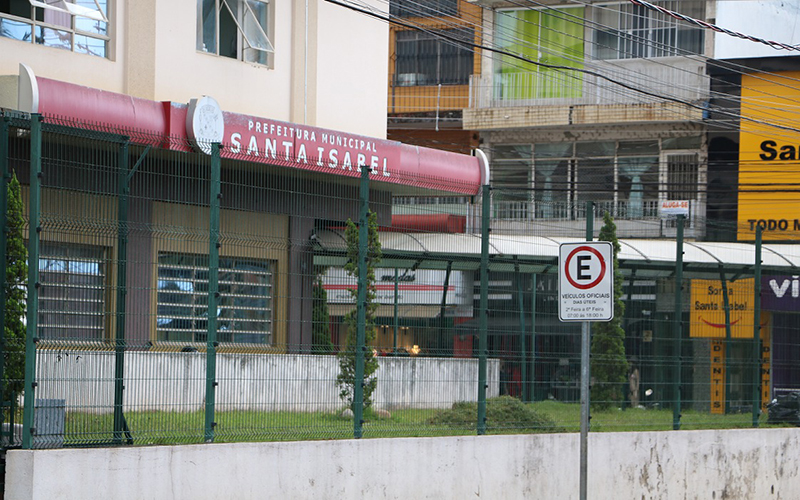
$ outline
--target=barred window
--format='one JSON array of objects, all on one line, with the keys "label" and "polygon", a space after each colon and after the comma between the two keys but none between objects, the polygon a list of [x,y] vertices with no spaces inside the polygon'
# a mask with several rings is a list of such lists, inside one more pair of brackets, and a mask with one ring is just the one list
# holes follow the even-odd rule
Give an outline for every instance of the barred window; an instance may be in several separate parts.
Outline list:
[{"label": "barred window", "polygon": [[[627,3],[625,4],[609,4],[596,6],[596,21],[601,27],[595,31],[595,45],[594,58],[600,60],[676,56],[688,53],[699,54],[703,52],[704,36],[703,29],[699,28],[643,6]],[[653,3],[669,10],[677,11],[694,18],[704,18],[705,2],[701,0],[664,0]]]},{"label": "barred window", "polygon": [[45,339],[104,340],[106,304],[106,268],[103,248],[43,243],[40,248],[39,269],[40,282],[38,319],[40,336]]},{"label": "barred window", "polygon": [[689,153],[691,154],[673,154],[667,155],[667,200],[695,200],[698,194],[699,162],[697,154]]},{"label": "barred window", "polygon": [[396,32],[396,41],[395,84],[399,86],[410,86],[448,84],[467,84],[473,68],[473,53],[469,47],[460,45],[453,41],[436,36],[439,33],[471,43],[473,39],[473,31],[469,29],[453,29],[436,32],[426,32],[414,30]]},{"label": "barred window", "polygon": [[[217,312],[217,340],[221,342],[268,344],[272,343],[273,299],[273,276],[274,262],[234,258],[219,258],[218,285],[219,296]],[[161,253],[158,258],[157,339],[163,341],[190,342],[205,342],[207,338],[209,277],[208,256],[167,253]]]},{"label": "barred window", "polygon": [[458,0],[391,0],[390,5],[390,13],[392,16],[405,17],[427,17],[458,16]]}]

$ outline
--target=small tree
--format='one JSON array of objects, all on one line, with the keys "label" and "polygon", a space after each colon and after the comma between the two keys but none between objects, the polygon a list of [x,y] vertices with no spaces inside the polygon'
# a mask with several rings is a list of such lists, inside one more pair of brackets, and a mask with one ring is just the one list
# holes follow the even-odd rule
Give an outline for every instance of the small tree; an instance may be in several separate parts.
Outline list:
[{"label": "small tree", "polygon": [[[377,308],[375,286],[375,265],[381,260],[381,249],[378,232],[377,215],[371,210],[368,215],[368,237],[366,266],[367,270],[366,283],[365,346],[369,346],[375,339],[375,327],[374,318]],[[357,334],[357,309],[350,312],[345,318],[345,322],[348,332],[346,348],[338,354],[339,360],[340,372],[337,378],[337,384],[340,389],[340,398],[346,402],[352,410],[354,394]],[[357,225],[348,219],[345,234],[347,245],[347,262],[344,268],[348,274],[358,279],[359,229]],[[364,370],[363,403],[365,408],[369,408],[371,404],[371,397],[377,385],[377,378],[373,376],[379,365],[371,349],[365,349],[364,354]],[[357,303],[357,290],[349,289],[350,293]]]},{"label": "small tree", "polygon": [[327,300],[327,291],[324,289],[321,277],[324,271],[324,267],[316,274],[312,291],[312,352],[316,354],[329,354],[334,352],[334,346],[331,340],[329,326],[330,318]]},{"label": "small tree", "polygon": [[14,174],[8,185],[8,195],[6,248],[5,307],[4,341],[2,345],[4,368],[3,379],[5,397],[9,397],[8,391],[19,392],[23,387],[25,358],[24,348],[26,331],[24,320],[26,312],[26,287],[28,267],[27,262],[27,249],[24,243],[23,234],[24,221],[20,185]]},{"label": "small tree", "polygon": [[600,231],[598,240],[611,242],[613,249],[614,283],[614,314],[611,322],[598,322],[593,324],[593,336],[591,346],[591,368],[593,383],[590,396],[592,405],[597,408],[607,408],[622,400],[622,384],[626,381],[628,368],[624,346],[625,334],[621,324],[624,313],[624,304],[621,299],[622,293],[622,278],[618,263],[618,254],[620,247],[616,233],[616,226],[608,212],[604,213],[604,225]]}]

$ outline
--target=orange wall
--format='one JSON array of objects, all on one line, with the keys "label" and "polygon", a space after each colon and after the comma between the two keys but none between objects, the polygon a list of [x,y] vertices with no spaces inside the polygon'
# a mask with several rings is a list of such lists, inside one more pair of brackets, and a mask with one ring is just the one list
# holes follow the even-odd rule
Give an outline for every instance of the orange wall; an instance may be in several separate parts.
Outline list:
[{"label": "orange wall", "polygon": [[[442,85],[441,89],[437,86],[393,86],[395,70],[395,41],[397,32],[409,29],[405,27],[393,25],[390,30],[389,43],[388,114],[416,113],[439,110],[460,110],[468,107],[469,101],[469,85]],[[464,0],[459,1],[459,17],[432,18],[408,18],[409,22],[417,26],[422,26],[428,29],[450,29],[462,26],[472,28],[474,32],[474,41],[477,45],[481,42],[482,8]],[[473,61],[473,74],[480,74],[480,52],[476,50]]]}]

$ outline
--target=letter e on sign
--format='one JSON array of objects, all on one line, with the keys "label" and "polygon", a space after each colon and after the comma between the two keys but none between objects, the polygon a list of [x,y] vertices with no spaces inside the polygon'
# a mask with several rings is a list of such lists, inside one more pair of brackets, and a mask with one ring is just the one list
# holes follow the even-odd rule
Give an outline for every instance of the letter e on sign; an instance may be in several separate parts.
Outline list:
[{"label": "letter e on sign", "polygon": [[564,322],[575,321],[610,321],[613,317],[614,292],[613,285],[613,249],[610,242],[580,242],[561,244],[559,248],[559,319]]}]

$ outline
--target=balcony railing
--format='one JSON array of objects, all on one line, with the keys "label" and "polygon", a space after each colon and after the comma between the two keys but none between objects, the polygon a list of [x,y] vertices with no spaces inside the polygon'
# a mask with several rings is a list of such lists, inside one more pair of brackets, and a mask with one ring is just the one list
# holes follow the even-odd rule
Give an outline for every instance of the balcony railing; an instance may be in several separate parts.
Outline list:
[{"label": "balcony railing", "polygon": [[[547,203],[527,201],[494,201],[492,205],[493,218],[498,220],[527,221],[536,219],[543,220],[567,220],[586,219],[586,208],[585,203],[557,202]],[[619,220],[633,220],[658,218],[660,201],[654,200],[646,200],[642,202],[634,203],[625,200],[623,201],[607,201],[595,202],[595,215],[600,216],[607,210],[613,218]]]},{"label": "balcony railing", "polygon": [[[585,104],[603,105],[652,103],[665,101],[661,97],[697,102],[707,100],[709,95],[709,80],[705,73],[703,63],[687,58],[662,58],[655,60],[634,59],[609,62],[605,61],[594,61],[585,68],[595,74],[573,71],[561,71],[553,70],[525,73],[496,73],[490,76],[472,75],[470,82],[470,108],[513,107],[534,105]],[[612,81],[620,82],[626,86],[622,86]]]}]

